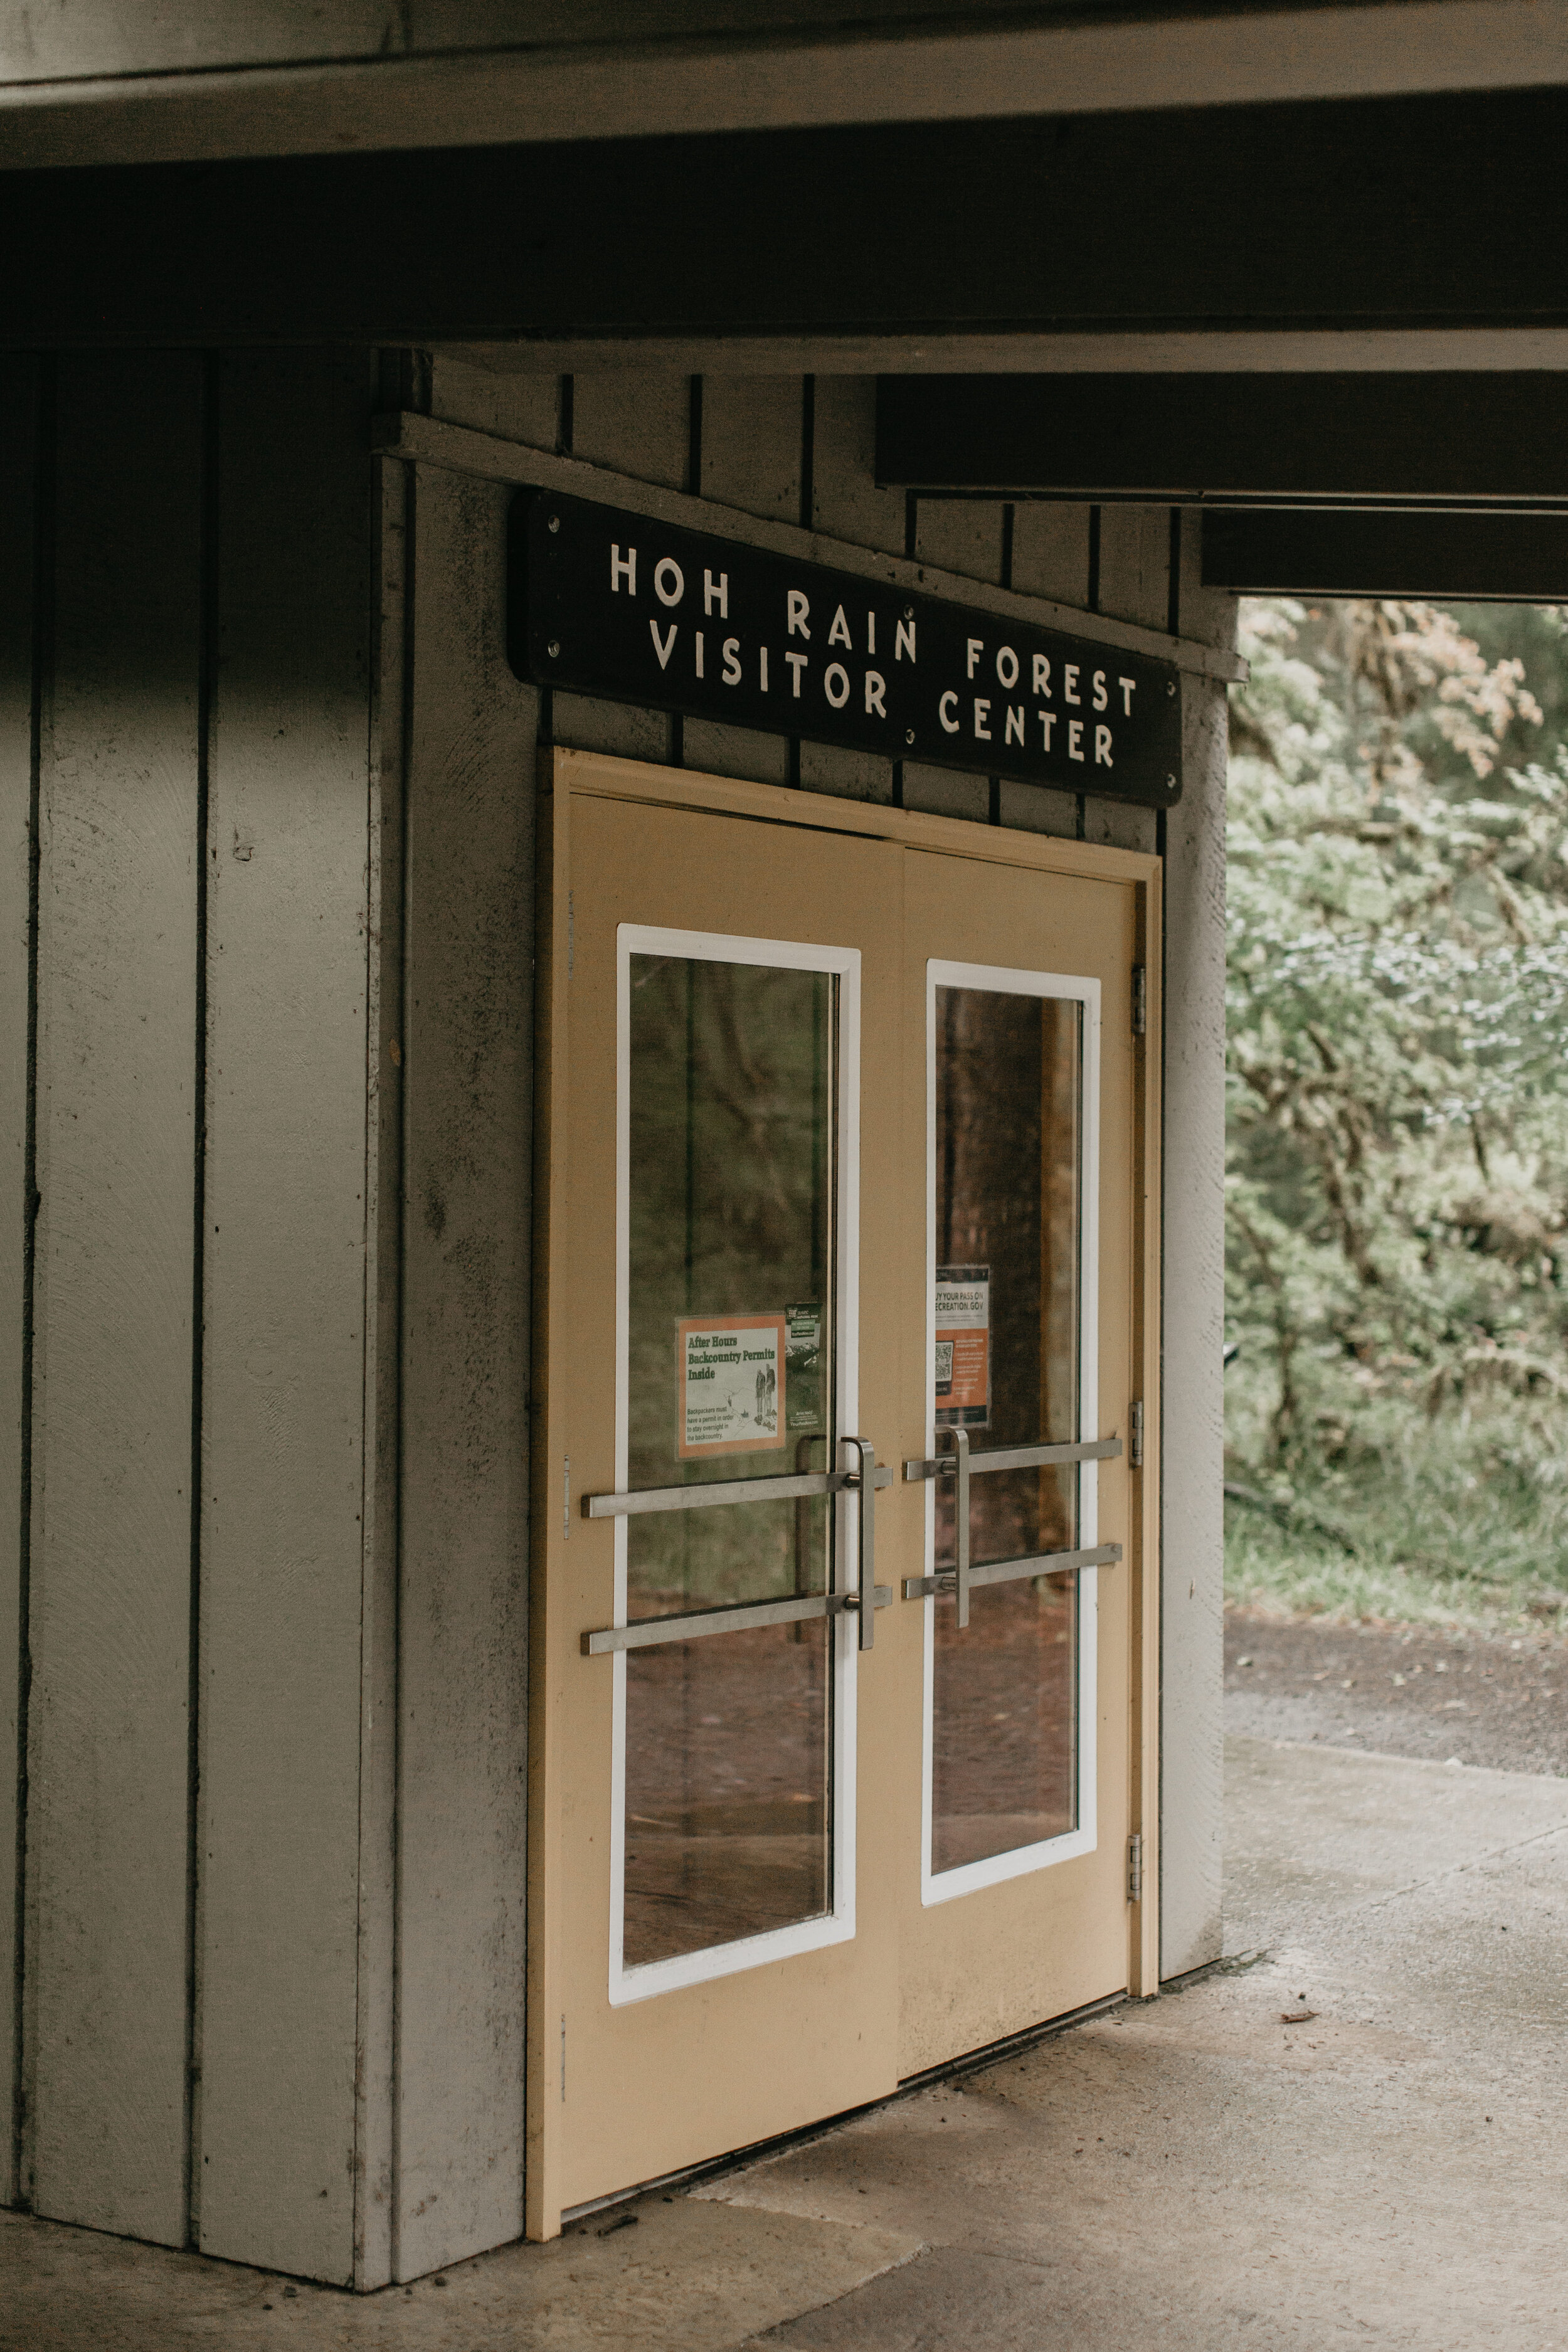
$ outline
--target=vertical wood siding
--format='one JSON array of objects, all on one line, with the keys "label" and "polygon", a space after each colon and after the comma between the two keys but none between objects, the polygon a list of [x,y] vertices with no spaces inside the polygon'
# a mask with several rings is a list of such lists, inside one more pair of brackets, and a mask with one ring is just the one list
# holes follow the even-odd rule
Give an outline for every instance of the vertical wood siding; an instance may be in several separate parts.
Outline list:
[{"label": "vertical wood siding", "polygon": [[198,2240],[205,2251],[348,2281],[352,2272],[363,1477],[370,473],[364,452],[369,355],[351,353],[302,373],[289,355],[226,358],[221,400],[219,640],[212,719],[208,884],[204,1431],[201,1616]]},{"label": "vertical wood siding", "polygon": [[[1205,1963],[1220,1954],[1223,1845],[1223,1554],[1226,776],[1227,710],[1225,688],[1190,677],[1184,679],[1184,794],[1166,818],[1164,1298],[1164,1413],[1162,1444],[1163,1581],[1162,1975],[1169,1978]],[[1201,518],[1183,517],[1180,607],[1183,628],[1215,644],[1234,644],[1237,600],[1201,587]]]},{"label": "vertical wood siding", "polygon": [[[44,363],[26,361],[7,368],[0,391],[0,1786],[14,1774],[19,1790],[26,1764],[20,1749],[26,1664],[22,1646],[26,1564],[24,1430],[30,1310],[27,1280],[31,1176],[28,1156],[34,624],[33,605]],[[18,1901],[25,1825],[19,1805],[0,1807],[0,2200],[16,2199],[17,2059],[20,2044]]]},{"label": "vertical wood siding", "polygon": [[60,361],[51,657],[42,723],[38,899],[37,1183],[35,1302],[27,1918],[29,2187],[38,2211],[174,2244],[185,2237],[185,2116],[195,1034],[202,360],[183,354]]},{"label": "vertical wood siding", "polygon": [[[532,806],[537,739],[1150,847],[1147,813],[518,686],[503,660],[503,490],[451,474],[370,465],[371,353],[69,356],[6,377],[0,499],[0,1744],[15,1754],[26,1713],[26,1804],[0,1821],[0,2101],[25,2124],[11,2194],[60,2217],[368,2287],[515,2237],[522,2219]],[[868,380],[690,378],[633,369],[568,380],[494,377],[465,362],[405,354],[397,382],[440,415],[712,499],[739,533],[754,513],[1162,627],[1172,609],[1167,510],[907,499],[877,485]],[[1183,1332],[1167,1384],[1166,1969],[1212,1956],[1217,1913],[1215,1699],[1217,1381],[1205,1374],[1215,1297],[1223,692],[1188,684],[1188,795],[1171,830],[1171,1309]],[[29,1277],[29,1135],[42,1201]],[[1222,634],[1226,614],[1190,605],[1189,634]],[[32,462],[40,418],[58,435],[58,459]],[[8,2102],[19,2047],[26,2096]]]},{"label": "vertical wood siding", "polygon": [[405,1037],[406,1101],[403,1294],[397,2136],[394,2275],[405,2278],[522,2233],[529,1317],[532,1009],[532,842],[538,697],[514,682],[504,660],[504,491],[434,470],[415,482],[413,685],[409,766]]}]

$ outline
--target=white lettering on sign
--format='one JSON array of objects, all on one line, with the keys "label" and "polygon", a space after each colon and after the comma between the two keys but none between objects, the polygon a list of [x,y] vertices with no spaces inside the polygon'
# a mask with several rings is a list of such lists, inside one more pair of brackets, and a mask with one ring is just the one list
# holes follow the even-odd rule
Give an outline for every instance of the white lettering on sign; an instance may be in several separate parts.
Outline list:
[{"label": "white lettering on sign", "polygon": [[[1014,599],[1010,615],[938,597],[914,567],[889,565],[858,574],[544,491],[519,503],[529,539],[512,533],[511,562],[536,575],[519,583],[507,648],[518,675],[554,681],[563,692],[609,695],[752,728],[773,729],[903,760],[927,760],[1160,804],[1178,795],[1182,701],[1173,665],[1143,657],[1100,641],[1115,625],[1085,614],[1081,638],[1055,625],[1069,615]],[[927,691],[915,672],[921,622]],[[1089,766],[1100,781],[1072,782],[1070,769]],[[777,690],[794,713],[774,700],[774,663],[786,662]]]}]

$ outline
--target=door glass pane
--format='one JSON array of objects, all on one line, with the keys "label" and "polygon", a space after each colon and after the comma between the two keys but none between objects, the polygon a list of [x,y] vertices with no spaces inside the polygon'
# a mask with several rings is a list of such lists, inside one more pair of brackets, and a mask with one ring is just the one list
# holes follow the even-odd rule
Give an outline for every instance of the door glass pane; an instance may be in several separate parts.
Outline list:
[{"label": "door glass pane", "polygon": [[[828,974],[690,958],[634,955],[629,963],[628,1482],[634,1489],[768,1477],[829,1466],[835,1401],[834,1209],[837,980]],[[624,1960],[628,1966],[696,1951],[825,1912],[830,1901],[831,1633],[824,1620],[797,1627],[756,1628],[627,1654]],[[627,1617],[646,1618],[827,1589],[833,1524],[829,1501],[783,1499],[627,1518]]]},{"label": "door glass pane", "polygon": [[[1078,1002],[952,986],[935,991],[936,1426],[965,1426],[973,1452],[1077,1439],[1079,1424],[1082,1007]],[[939,1872],[1065,1833],[1077,1826],[1078,1578],[1042,1574],[972,1591],[969,1629],[960,1633],[951,1604],[935,1606],[931,1869]],[[1077,1544],[1079,1470],[1045,1467],[977,1475],[972,1482],[971,1550],[974,1566],[1071,1549]],[[953,1566],[953,1486],[937,1485],[936,1566]]]}]

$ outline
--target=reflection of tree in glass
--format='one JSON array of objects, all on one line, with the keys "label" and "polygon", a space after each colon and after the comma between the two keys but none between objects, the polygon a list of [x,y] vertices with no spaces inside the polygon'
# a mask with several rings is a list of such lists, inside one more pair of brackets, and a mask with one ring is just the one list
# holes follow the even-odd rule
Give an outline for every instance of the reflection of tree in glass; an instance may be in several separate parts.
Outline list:
[{"label": "reflection of tree in glass", "polygon": [[[829,975],[690,959],[633,958],[630,1003],[629,1478],[634,1487],[783,1474],[796,1466],[789,1444],[679,1457],[677,1327],[681,1318],[780,1312],[799,1301],[819,1301],[829,1329],[834,982]],[[822,1580],[825,1514],[796,1514],[793,1504],[763,1504],[630,1522],[634,1612],[785,1591]]]},{"label": "reflection of tree in glass", "polygon": [[[1079,1106],[1080,1084],[1080,1011],[1076,1003],[954,987],[937,992],[936,1149],[938,1264],[983,1264],[990,1267],[990,1421],[971,1433],[975,1450],[1069,1439],[1077,1435]],[[1050,1470],[988,1475],[973,1486],[972,1540],[976,1561],[1015,1558],[1070,1544],[1076,1482],[1070,1475]],[[952,1558],[951,1486],[939,1506],[939,1546]]]}]

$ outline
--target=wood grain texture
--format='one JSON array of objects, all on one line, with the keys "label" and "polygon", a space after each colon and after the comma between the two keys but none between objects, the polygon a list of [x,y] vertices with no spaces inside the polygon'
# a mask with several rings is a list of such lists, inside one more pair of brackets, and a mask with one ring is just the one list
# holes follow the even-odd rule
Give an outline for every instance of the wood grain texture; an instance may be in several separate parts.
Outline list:
[{"label": "wood grain texture", "polygon": [[396,1775],[402,1217],[404,893],[406,757],[406,675],[410,641],[413,474],[402,465],[378,462],[375,467],[377,537],[374,572],[379,593],[372,675],[367,993],[369,1123],[366,1161],[366,1265],[364,1573],[360,1695],[360,1871],[353,2251],[353,2284],[363,2292],[391,2279],[395,2189]]},{"label": "wood grain texture", "polygon": [[881,488],[876,481],[876,378],[871,376],[819,376],[815,380],[812,527],[833,537],[870,548],[901,552],[904,545],[905,498],[902,489]]},{"label": "wood grain texture", "polygon": [[198,2047],[202,2075],[195,2187],[200,2245],[211,2252],[346,2283],[353,2275],[364,1417],[370,472],[364,448],[371,394],[368,354],[228,356],[221,378],[219,655],[212,719],[209,890]]},{"label": "wood grain texture", "polygon": [[16,1900],[19,1712],[21,1696],[24,1360],[26,1276],[26,1142],[28,1103],[28,997],[34,611],[34,541],[40,362],[28,360],[7,369],[0,384],[0,1777],[8,1791],[0,1810],[0,2198],[9,2202],[17,2195],[10,2142],[16,2088]]},{"label": "wood grain texture", "polygon": [[[684,376],[637,370],[580,374],[573,380],[573,455],[632,478],[675,488],[686,488],[690,455],[690,382]],[[558,692],[552,697],[552,733],[553,741],[616,756],[667,762],[678,735],[670,714],[595,698]]]},{"label": "wood grain texture", "polygon": [[497,372],[437,350],[430,354],[430,413],[436,417],[539,448],[554,449],[559,442],[562,379],[555,375]]},{"label": "wood grain texture", "polygon": [[38,1184],[34,1411],[27,1995],[31,2188],[40,2213],[174,2244],[185,2237],[188,1639],[190,1620],[194,1193],[195,1143],[197,764],[202,364],[195,354],[66,358],[59,366],[55,630],[43,750],[39,902]]},{"label": "wood grain texture", "polygon": [[[816,377],[811,404],[812,527],[839,538],[901,552],[904,530],[904,499],[902,492],[879,489],[875,483],[875,378]],[[798,774],[802,788],[887,805],[893,800],[892,758],[802,741]]]},{"label": "wood grain texture", "polygon": [[689,446],[689,379],[683,375],[640,369],[581,373],[574,379],[573,455],[584,460],[671,488],[686,488]]},{"label": "wood grain texture", "polygon": [[[1040,501],[1016,503],[1014,512],[1011,584],[1017,590],[1088,609],[1089,593],[1090,508],[1086,505]],[[999,791],[1001,824],[1068,839],[1078,836],[1079,795],[1002,778]]]},{"label": "wood grain texture", "polygon": [[525,1923],[533,771],[537,698],[510,677],[504,657],[504,490],[438,472],[420,472],[416,491],[414,679],[408,813],[399,1813],[398,2178],[394,2274],[407,2278],[521,2234],[523,2224]]},{"label": "wood grain texture", "polygon": [[[703,379],[700,442],[700,493],[729,508],[773,520],[797,523],[801,518],[804,408],[802,378],[710,376]],[[788,737],[690,717],[684,721],[681,764],[702,772],[781,784],[790,782],[791,752]]]},{"label": "wood grain texture", "polygon": [[721,505],[767,520],[800,523],[803,446],[803,379],[798,375],[771,376],[708,375],[703,379],[700,494]]},{"label": "wood grain texture", "polygon": [[[1109,615],[1160,629],[1166,625],[1169,609],[1170,509],[1166,507],[1109,503],[1100,509],[1099,610]],[[1141,851],[1153,850],[1158,821],[1154,811],[1089,796],[1085,798],[1084,837]]]},{"label": "wood grain texture", "polygon": [[[1003,552],[1002,505],[988,500],[921,499],[917,505],[916,554],[924,562],[954,573],[994,583],[1000,582]],[[984,823],[989,814],[991,796],[988,775],[906,761],[902,768],[904,806]]]},{"label": "wood grain texture", "polygon": [[[1167,1979],[1216,1958],[1222,1948],[1223,1777],[1223,1387],[1225,1102],[1225,814],[1227,705],[1224,688],[1183,678],[1184,793],[1166,822],[1164,1296],[1162,1678],[1163,1717],[1161,1974]],[[1198,589],[1196,519],[1184,518],[1182,626],[1211,632],[1215,644],[1234,645],[1236,600]]]}]

